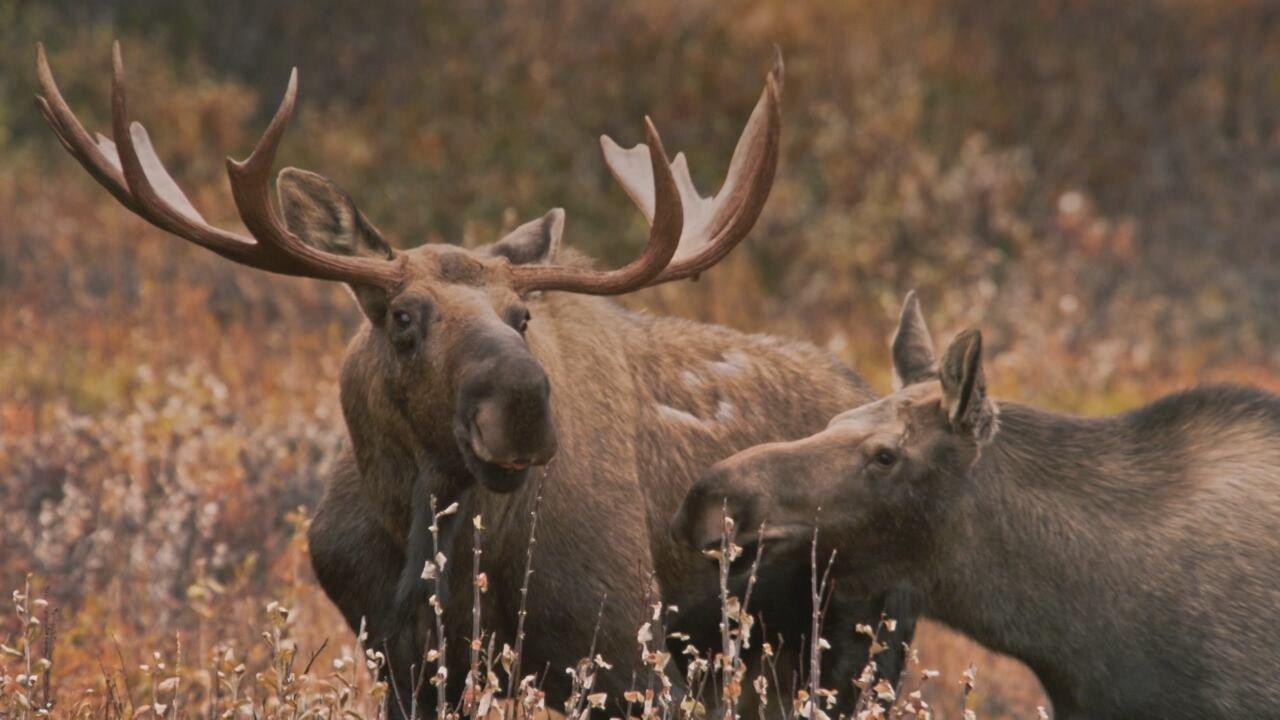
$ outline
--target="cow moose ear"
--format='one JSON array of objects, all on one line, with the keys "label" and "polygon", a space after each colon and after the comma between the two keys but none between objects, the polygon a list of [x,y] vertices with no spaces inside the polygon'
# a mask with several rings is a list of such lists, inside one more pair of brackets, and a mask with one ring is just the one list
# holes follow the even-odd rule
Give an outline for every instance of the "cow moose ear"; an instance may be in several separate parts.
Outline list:
[{"label": "cow moose ear", "polygon": [[910,385],[938,378],[937,365],[933,343],[922,313],[915,290],[908,292],[905,298],[900,317],[899,323],[891,344],[894,386],[895,390]]},{"label": "cow moose ear", "polygon": [[969,329],[957,336],[948,349],[941,363],[940,378],[943,391],[943,404],[953,431],[970,436],[979,444],[984,444],[994,437],[997,427],[997,408],[987,395],[982,363],[982,334],[975,329]]},{"label": "cow moose ear", "polygon": [[[337,254],[393,259],[395,252],[376,228],[358,209],[348,194],[324,176],[288,166],[279,173],[277,182],[280,204],[288,229],[303,242],[324,251]],[[348,285],[363,310],[372,322],[379,323],[385,313],[388,299],[385,290],[363,285]]]},{"label": "cow moose ear", "polygon": [[562,208],[554,208],[540,218],[526,223],[516,228],[492,246],[489,252],[494,255],[507,258],[513,265],[533,264],[551,262],[558,256],[565,220],[565,214]]}]

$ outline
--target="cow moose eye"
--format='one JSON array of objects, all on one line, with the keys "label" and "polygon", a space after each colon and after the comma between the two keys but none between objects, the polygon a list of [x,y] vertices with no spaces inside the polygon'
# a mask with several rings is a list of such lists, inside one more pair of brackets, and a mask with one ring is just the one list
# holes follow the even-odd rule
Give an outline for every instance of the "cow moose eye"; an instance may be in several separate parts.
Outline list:
[{"label": "cow moose eye", "polygon": [[393,312],[393,320],[395,327],[399,330],[407,329],[412,324],[412,316],[406,310],[398,310]]},{"label": "cow moose eye", "polygon": [[894,466],[898,459],[898,455],[894,451],[887,449],[879,449],[874,454],[872,460],[878,465],[885,468]]}]

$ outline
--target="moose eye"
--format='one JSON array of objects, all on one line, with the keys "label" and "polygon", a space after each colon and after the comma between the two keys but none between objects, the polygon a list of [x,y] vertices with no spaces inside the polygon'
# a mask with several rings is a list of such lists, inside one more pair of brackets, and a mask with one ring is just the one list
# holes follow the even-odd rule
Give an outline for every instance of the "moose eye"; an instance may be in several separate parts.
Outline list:
[{"label": "moose eye", "polygon": [[532,318],[530,311],[521,303],[516,303],[508,307],[503,314],[504,319],[507,324],[518,332],[523,335],[527,330],[529,322]]},{"label": "moose eye", "polygon": [[412,324],[412,317],[409,312],[402,310],[397,310],[393,312],[392,318],[395,326],[399,330],[407,329]]},{"label": "moose eye", "polygon": [[891,467],[898,461],[898,454],[889,449],[882,448],[875,452],[872,459],[878,465],[882,467]]}]

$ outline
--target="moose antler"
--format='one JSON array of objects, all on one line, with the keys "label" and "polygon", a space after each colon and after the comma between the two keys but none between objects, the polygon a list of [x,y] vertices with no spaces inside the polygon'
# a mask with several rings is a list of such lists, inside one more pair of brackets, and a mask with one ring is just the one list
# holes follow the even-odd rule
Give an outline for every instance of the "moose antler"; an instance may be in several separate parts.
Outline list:
[{"label": "moose antler", "polygon": [[244,161],[227,160],[229,180],[240,216],[252,239],[208,225],[159,161],[145,127],[128,119],[123,64],[118,41],[112,51],[112,121],[114,142],[99,135],[95,143],[63,98],[52,75],[42,43],[37,46],[37,71],[43,95],[36,98],[40,111],[66,149],[123,205],[155,226],[238,263],[275,273],[393,288],[402,281],[402,264],[395,260],[336,255],[306,245],[287,229],[271,196],[269,175],[282,134],[292,115],[296,99],[297,71],[293,69],[281,106],[250,156]]},{"label": "moose antler", "polygon": [[[50,70],[43,44],[37,45],[37,71],[42,93],[36,100],[41,113],[68,152],[124,206],[153,225],[238,263],[275,273],[374,286],[390,290],[403,283],[404,265],[400,252],[389,259],[339,255],[310,247],[289,231],[271,194],[269,175],[281,137],[293,113],[297,92],[297,69],[293,70],[281,105],[247,160],[227,159],[228,176],[238,212],[251,238],[209,225],[160,162],[145,127],[128,119],[123,64],[118,41],[112,51],[112,139],[90,136],[64,100]],[[625,151],[607,138],[601,138],[606,160],[619,182],[644,213],[651,227],[649,241],[641,255],[624,267],[610,271],[559,265],[523,265],[511,267],[512,283],[519,291],[556,290],[609,296],[700,273],[721,260],[755,223],[771,186],[778,153],[778,104],[782,69],[780,56],[735,151],[724,186],[712,200],[700,197],[694,189],[683,154],[670,163],[652,121],[645,119],[647,143]],[[700,248],[676,261],[678,250]]]},{"label": "moose antler", "polygon": [[[669,165],[656,130],[646,117],[647,142],[625,150],[606,135],[600,141],[606,164],[651,225],[650,243],[641,257],[622,269],[601,275],[593,271],[555,266],[518,266],[511,269],[525,289],[557,289],[596,294],[616,294],[698,275],[723,259],[754,225],[768,197],[776,170],[780,140],[780,100],[784,71],[781,51],[775,50],[775,64],[766,79],[766,85],[734,151],[723,187],[713,198],[702,198],[693,184],[683,152]],[[669,243],[672,232],[678,239]]]},{"label": "moose antler", "polygon": [[658,134],[650,118],[646,116],[645,125],[648,147],[641,152],[648,156],[649,192],[656,198],[650,216],[650,238],[642,254],[630,263],[619,269],[603,272],[588,268],[560,265],[517,265],[511,267],[512,283],[522,292],[541,290],[555,290],[598,295],[618,295],[646,286],[666,268],[676,253],[681,236],[684,218],[680,194]]},{"label": "moose antler", "polygon": [[[698,275],[722,260],[753,227],[768,197],[776,171],[780,140],[780,100],[784,77],[784,64],[780,49],[775,49],[775,63],[766,79],[766,85],[735,148],[723,186],[712,198],[703,198],[692,183],[685,154],[678,153],[672,165],[684,210],[683,233],[673,262],[647,284],[651,286]],[[652,174],[643,159],[649,149],[643,144],[625,150],[607,136],[601,136],[601,146],[610,170],[648,220],[655,223],[655,199],[649,188],[653,185]]]}]

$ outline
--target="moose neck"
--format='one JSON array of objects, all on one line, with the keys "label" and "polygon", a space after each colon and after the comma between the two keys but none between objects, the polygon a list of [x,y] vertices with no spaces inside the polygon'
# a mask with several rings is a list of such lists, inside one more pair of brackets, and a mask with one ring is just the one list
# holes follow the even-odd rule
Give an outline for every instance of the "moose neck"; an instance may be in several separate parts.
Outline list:
[{"label": "moose neck", "polygon": [[1085,683],[1076,673],[1099,664],[1102,650],[1087,639],[1105,637],[1123,599],[1116,597],[1114,579],[1141,574],[1144,560],[1143,514],[1150,505],[1147,491],[1165,478],[1142,480],[1160,472],[1160,459],[1144,457],[1121,418],[1089,420],[1057,415],[1014,404],[1002,404],[999,431],[969,473],[964,491],[953,500],[940,526],[925,585],[930,614],[996,650],[1013,655],[1030,665],[1057,703]]}]

